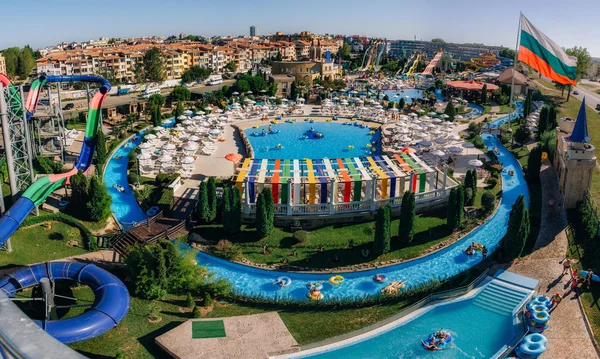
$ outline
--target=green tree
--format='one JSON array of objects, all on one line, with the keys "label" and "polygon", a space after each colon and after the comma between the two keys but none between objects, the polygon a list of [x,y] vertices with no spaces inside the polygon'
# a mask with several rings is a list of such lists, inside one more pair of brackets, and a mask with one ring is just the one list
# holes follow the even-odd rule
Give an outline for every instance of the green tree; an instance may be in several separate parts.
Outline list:
[{"label": "green tree", "polygon": [[177,120],[178,117],[183,115],[185,110],[184,111],[183,103],[179,101],[176,107],[173,111],[173,114]]},{"label": "green tree", "polygon": [[262,190],[264,194],[265,204],[267,215],[267,221],[268,235],[270,235],[274,228],[274,203],[271,188],[267,187]]},{"label": "green tree", "polygon": [[256,222],[255,226],[256,226],[257,235],[259,238],[263,238],[267,237],[268,233],[267,223],[268,219],[268,215],[265,204],[265,200],[263,192],[260,192],[257,197],[256,206]]},{"label": "green tree", "polygon": [[458,227],[457,210],[456,212],[457,204],[457,188],[452,188],[449,195],[447,206],[447,225],[449,229],[454,230]]},{"label": "green tree", "polygon": [[[575,46],[576,47],[566,49],[565,51],[569,56],[573,56],[577,58],[576,79],[578,81],[583,77],[591,66],[592,62],[591,56],[588,51],[587,48]],[[572,87],[571,85],[568,85],[568,92],[567,101],[569,101]]]},{"label": "green tree", "polygon": [[504,48],[499,52],[499,56],[502,57],[510,59],[514,59],[516,55],[516,52],[512,49],[508,48]]},{"label": "green tree", "polygon": [[161,116],[161,110],[160,106],[156,105],[151,105],[150,108],[151,121],[153,125],[153,126],[157,127],[161,125],[162,120]]},{"label": "green tree", "polygon": [[540,134],[546,131],[548,127],[549,113],[549,111],[548,106],[543,106],[541,110],[540,111],[538,121],[538,128],[539,134]]},{"label": "green tree", "polygon": [[198,66],[192,66],[192,67],[184,71],[181,79],[183,83],[190,83],[195,81],[202,82],[208,78],[212,72],[210,69]]},{"label": "green tree", "polygon": [[186,306],[189,308],[193,308],[195,306],[195,302],[190,292],[187,292],[186,295]]},{"label": "green tree", "polygon": [[530,92],[527,92],[526,98],[524,102],[523,109],[523,118],[526,119],[532,111],[533,106]]},{"label": "green tree", "polygon": [[482,195],[481,199],[481,203],[484,214],[488,214],[492,212],[496,205],[496,196],[490,191],[485,191]]},{"label": "green tree", "polygon": [[170,97],[176,101],[180,102],[183,101],[189,101],[191,97],[191,92],[186,87],[182,86],[178,86],[174,87],[170,94]]},{"label": "green tree", "polygon": [[390,226],[390,210],[389,206],[381,206],[378,210],[376,217],[376,223],[373,252],[376,256],[380,256],[385,253],[389,252],[390,248],[390,239],[391,235]]},{"label": "green tree", "polygon": [[298,93],[297,86],[295,82],[293,82],[291,86],[289,98],[292,99],[296,99],[298,97]]},{"label": "green tree", "polygon": [[208,196],[208,187],[206,181],[201,181],[199,189],[199,196],[197,204],[197,217],[199,222],[206,223],[210,222],[210,214]]},{"label": "green tree", "polygon": [[402,200],[398,235],[401,242],[406,244],[412,242],[415,232],[414,225],[415,227],[416,211],[416,204],[415,197],[414,193],[410,191],[406,191],[403,196]]},{"label": "green tree", "polygon": [[231,199],[232,201],[231,195],[231,191],[229,186],[225,186],[222,199],[223,203],[222,208],[222,213],[221,217],[222,221],[222,225],[225,233],[231,233]]},{"label": "green tree", "polygon": [[206,292],[204,297],[203,304],[204,307],[211,307],[213,305],[213,301],[210,295],[210,293]]},{"label": "green tree", "polygon": [[541,160],[542,149],[541,144],[539,144],[531,150],[527,162],[527,177],[531,183],[538,183],[540,178]]},{"label": "green tree", "polygon": [[548,111],[548,118],[547,123],[546,130],[553,131],[555,130],[558,125],[557,116],[558,115],[556,107],[550,105]]},{"label": "green tree", "polygon": [[101,170],[106,162],[107,157],[106,142],[107,142],[106,137],[103,132],[99,129],[97,137],[96,152],[95,161],[99,170]]},{"label": "green tree", "polygon": [[217,200],[216,185],[216,181],[214,177],[209,177],[207,185],[209,215],[208,222],[214,221],[217,215]]},{"label": "green tree", "polygon": [[105,222],[111,214],[110,206],[111,204],[111,199],[106,188],[97,176],[92,176],[89,187],[89,202],[87,202],[88,218],[93,221],[98,222]]},{"label": "green tree", "polygon": [[159,94],[154,94],[150,96],[148,100],[148,106],[155,106],[159,107],[159,109],[166,103],[166,99],[163,95]]},{"label": "green tree", "polygon": [[224,68],[229,71],[232,72],[236,72],[238,66],[236,62],[235,61],[231,61],[227,63]]},{"label": "green tree", "polygon": [[482,104],[486,104],[488,99],[487,90],[487,84],[484,84],[482,88],[480,101],[481,101]]},{"label": "green tree", "polygon": [[156,47],[154,47],[145,53],[142,59],[144,79],[151,82],[162,82],[165,78],[164,67],[165,63],[163,53]]},{"label": "green tree", "polygon": [[167,269],[165,256],[163,247],[156,246],[154,250],[154,255],[156,259],[156,279],[162,288],[167,288],[168,284],[168,273]]},{"label": "green tree", "polygon": [[502,241],[502,249],[504,254],[509,258],[515,258],[520,256],[522,252],[529,234],[530,228],[530,220],[524,197],[522,194],[517,199],[510,212],[507,228],[507,232]]},{"label": "green tree", "polygon": [[398,109],[401,110],[405,107],[405,101],[402,97],[398,102]]},{"label": "green tree", "polygon": [[237,186],[232,186],[232,190],[231,219],[231,233],[239,233],[241,230],[242,221],[241,198],[241,192]]},{"label": "green tree", "polygon": [[81,123],[85,123],[87,119],[87,115],[85,111],[80,111],[78,114],[77,122]]},{"label": "green tree", "polygon": [[461,226],[464,218],[464,187],[460,184],[457,189],[456,211],[457,215],[456,214],[457,222],[457,228]]},{"label": "green tree", "polygon": [[530,130],[527,128],[525,124],[523,124],[518,127],[513,136],[514,139],[517,143],[522,144],[526,144],[529,140],[531,136]]},{"label": "green tree", "polygon": [[193,307],[193,309],[192,313],[194,318],[202,318],[202,313],[199,306],[197,306],[197,305]]},{"label": "green tree", "polygon": [[86,204],[89,200],[88,190],[89,186],[88,179],[80,169],[75,175],[71,177],[71,197],[69,202],[69,206],[70,212],[80,219],[84,219],[87,212]]},{"label": "green tree", "polygon": [[455,118],[456,112],[456,111],[450,98],[445,108],[444,113],[448,116],[447,121],[453,122]]}]

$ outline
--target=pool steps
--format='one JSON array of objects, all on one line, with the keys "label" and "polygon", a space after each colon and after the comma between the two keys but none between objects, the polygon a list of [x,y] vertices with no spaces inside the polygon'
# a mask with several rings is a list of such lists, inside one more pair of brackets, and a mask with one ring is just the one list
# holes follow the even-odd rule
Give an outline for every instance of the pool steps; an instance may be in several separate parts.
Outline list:
[{"label": "pool steps", "polygon": [[516,309],[531,293],[519,290],[509,285],[497,280],[492,280],[477,296],[474,301],[474,305],[503,315],[512,315],[514,309]]}]

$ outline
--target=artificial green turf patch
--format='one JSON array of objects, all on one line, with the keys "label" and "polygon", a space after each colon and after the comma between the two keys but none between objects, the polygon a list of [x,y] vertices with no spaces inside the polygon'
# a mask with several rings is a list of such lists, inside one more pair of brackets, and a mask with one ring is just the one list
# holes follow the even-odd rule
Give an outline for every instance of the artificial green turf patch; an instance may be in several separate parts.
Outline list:
[{"label": "artificial green turf patch", "polygon": [[224,322],[221,320],[214,321],[196,321],[192,322],[192,339],[211,338],[219,338],[226,337]]}]

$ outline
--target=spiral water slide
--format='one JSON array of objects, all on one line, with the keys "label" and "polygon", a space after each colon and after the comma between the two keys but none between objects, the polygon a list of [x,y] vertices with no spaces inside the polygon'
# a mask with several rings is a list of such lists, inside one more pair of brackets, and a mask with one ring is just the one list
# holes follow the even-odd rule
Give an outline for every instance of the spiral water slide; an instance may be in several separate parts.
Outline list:
[{"label": "spiral water slide", "polygon": [[424,75],[431,75],[433,70],[441,58],[443,54],[443,51],[438,51],[434,57],[422,73]]},{"label": "spiral water slide", "polygon": [[[86,171],[91,164],[96,145],[98,128],[101,120],[101,106],[111,87],[110,83],[104,78],[96,76],[47,76],[43,75],[32,83],[25,105],[27,119],[31,119],[37,106],[43,85],[47,83],[76,82],[89,82],[102,84],[99,91],[95,94],[90,103],[83,144],[78,160],[74,168],[66,173],[45,176],[35,181],[0,219],[0,245],[4,244],[19,227],[22,222],[36,206],[42,204],[51,193],[62,185],[70,177],[76,174],[79,170]],[[17,99],[10,106],[21,106],[21,100]],[[9,92],[17,89],[8,82]],[[3,85],[7,79],[3,79]]]},{"label": "spiral water slide", "polygon": [[[39,285],[42,280],[64,280],[75,281],[89,286],[94,291],[94,301],[90,308],[81,315],[63,320],[43,320],[35,322],[50,335],[63,343],[71,343],[89,339],[105,333],[120,323],[128,312],[130,301],[129,294],[123,282],[110,273],[92,264],[69,262],[49,262],[25,267],[0,278],[0,290],[9,297],[14,296],[18,291]],[[101,106],[111,88],[111,84],[106,79],[95,76],[42,76],[32,83],[25,105],[27,119],[31,119],[37,106],[42,88],[47,83],[76,82],[86,82],[99,83],[101,87],[90,102],[83,144],[78,160],[74,168],[67,173],[43,177],[33,183],[0,219],[0,246],[6,242],[36,205],[41,204],[52,192],[80,170],[85,171],[90,167],[96,145],[98,129],[101,119]],[[3,74],[0,80],[11,91],[18,91]],[[21,98],[12,96],[15,100],[9,105],[22,111]]]}]

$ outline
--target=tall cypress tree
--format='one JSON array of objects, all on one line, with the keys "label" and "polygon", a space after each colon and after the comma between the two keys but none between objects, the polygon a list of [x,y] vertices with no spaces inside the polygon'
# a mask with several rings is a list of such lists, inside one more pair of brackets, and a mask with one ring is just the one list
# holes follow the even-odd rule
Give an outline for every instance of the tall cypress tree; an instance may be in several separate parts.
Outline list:
[{"label": "tall cypress tree", "polygon": [[406,244],[411,242],[414,237],[414,229],[416,213],[416,204],[415,197],[414,193],[410,191],[406,191],[403,196],[402,200],[401,209],[399,229],[398,235],[401,242]]},{"label": "tall cypress tree", "polygon": [[539,113],[538,124],[537,129],[538,127],[538,133],[540,134],[546,131],[548,127],[549,111],[548,106],[543,106]]},{"label": "tall cypress tree", "polygon": [[223,203],[222,210],[222,217],[221,215],[223,230],[224,228],[225,233],[231,233],[231,191],[229,186],[225,186],[222,199]]},{"label": "tall cypress tree", "polygon": [[473,168],[471,176],[472,177],[471,182],[471,187],[473,192],[473,196],[475,199],[477,192],[477,181],[478,183],[477,170]]},{"label": "tall cypress tree", "polygon": [[206,181],[201,181],[199,189],[199,196],[196,209],[197,209],[197,220],[200,222],[206,223],[210,221],[210,216],[208,196],[208,189]]},{"label": "tall cypress tree", "polygon": [[79,170],[78,173],[71,177],[71,196],[69,204],[69,208],[72,214],[78,218],[82,219],[86,216],[87,210],[86,204],[89,200],[89,196],[88,193],[89,189],[89,185],[88,180],[81,170]]},{"label": "tall cypress tree", "polygon": [[457,188],[452,188],[449,195],[447,207],[447,225],[449,229],[453,230],[458,227],[457,222],[457,213],[456,209],[457,205]]},{"label": "tall cypress tree", "polygon": [[260,192],[257,197],[256,208],[256,229],[258,238],[264,238],[269,235],[268,226],[268,215],[265,203],[265,199],[264,192]]},{"label": "tall cypress tree", "polygon": [[486,104],[487,102],[487,84],[484,84],[482,88],[481,94],[481,98],[480,99],[482,104]]},{"label": "tall cypress tree", "polygon": [[558,126],[557,117],[557,108],[551,105],[549,107],[548,114],[548,118],[546,130],[550,130],[554,131],[557,126]]},{"label": "tall cypress tree", "polygon": [[460,227],[463,221],[464,215],[464,190],[463,186],[459,186],[457,190],[456,209],[456,214],[457,224],[456,228]]},{"label": "tall cypress tree", "polygon": [[93,221],[98,222],[102,222],[109,218],[111,213],[110,209],[111,199],[105,186],[102,184],[97,176],[92,176],[89,186],[88,195],[89,199],[86,203],[88,218]]},{"label": "tall cypress tree", "polygon": [[520,195],[517,199],[512,208],[509,217],[507,232],[502,241],[502,249],[504,254],[509,258],[515,258],[521,255],[530,231],[530,221],[528,212],[523,195]]},{"label": "tall cypress tree", "polygon": [[531,184],[532,183],[539,183],[541,164],[541,159],[542,149],[540,143],[534,148],[532,149],[529,155],[527,162],[527,176]]},{"label": "tall cypress tree", "polygon": [[241,192],[237,186],[232,186],[232,195],[231,218],[231,232],[236,233],[240,232],[241,228],[242,219],[241,218],[242,214],[241,207]]},{"label": "tall cypress tree", "polygon": [[216,181],[214,177],[210,177],[208,180],[207,186],[207,190],[208,194],[209,222],[214,221],[217,216],[217,202],[216,185]]},{"label": "tall cypress tree", "polygon": [[262,191],[264,195],[265,204],[267,216],[267,226],[268,234],[269,236],[272,232],[274,227],[274,203],[271,188],[267,187],[262,190]]},{"label": "tall cypress tree", "polygon": [[383,206],[378,209],[376,217],[376,225],[374,241],[374,246],[373,251],[376,256],[379,256],[390,251],[390,210],[389,206]]}]

